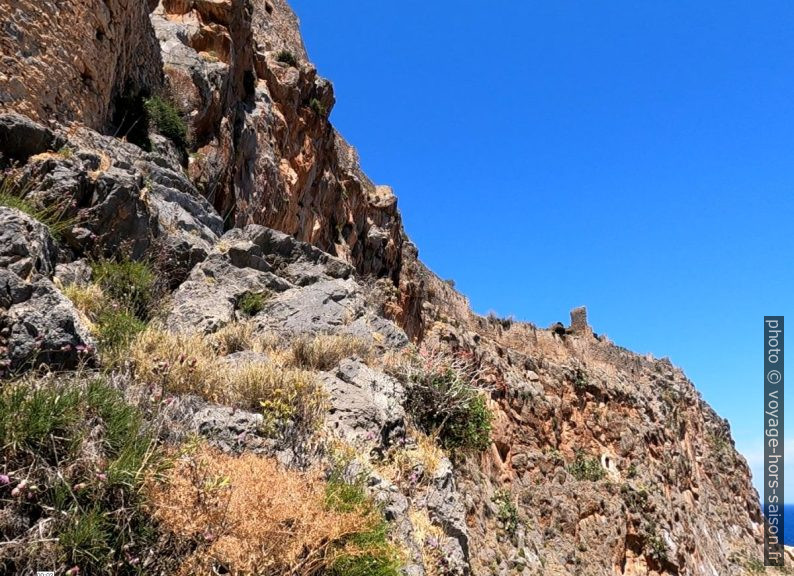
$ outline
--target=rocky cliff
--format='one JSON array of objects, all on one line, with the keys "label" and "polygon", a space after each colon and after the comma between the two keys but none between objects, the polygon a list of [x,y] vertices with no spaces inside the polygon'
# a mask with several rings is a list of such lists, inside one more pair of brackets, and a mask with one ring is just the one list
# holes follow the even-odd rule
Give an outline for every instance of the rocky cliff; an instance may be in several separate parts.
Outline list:
[{"label": "rocky cliff", "polygon": [[[571,324],[546,328],[472,313],[466,299],[425,267],[404,232],[392,189],[372,183],[361,170],[355,151],[327,120],[334,103],[333,86],[309,63],[295,16],[283,0],[163,0],[157,2],[11,0],[0,5],[2,60],[0,68],[0,163],[0,373],[6,380],[0,410],[6,417],[46,403],[46,391],[55,385],[54,415],[65,390],[87,390],[80,418],[95,423],[77,451],[57,449],[58,440],[75,432],[64,418],[52,418],[61,428],[20,429],[0,424],[6,451],[0,464],[0,567],[9,573],[51,569],[61,574],[96,573],[425,574],[739,575],[761,571],[762,518],[747,464],[735,450],[728,425],[705,403],[685,375],[668,361],[634,354],[593,333],[583,309],[572,312]],[[112,471],[131,458],[113,442],[113,410],[97,408],[97,377],[143,416],[130,437],[147,428],[155,435],[145,454],[165,452],[182,476],[160,483],[143,473],[148,457],[128,480],[114,484]],[[233,510],[243,486],[279,531],[267,532],[212,512],[217,497]],[[198,523],[194,530],[168,506],[209,458],[224,474],[190,484],[196,495],[179,505]],[[383,515],[388,544],[370,545],[372,532],[310,532],[353,521]],[[295,487],[293,503],[267,500],[301,473],[306,486],[325,485],[325,505]],[[357,486],[377,510],[329,505],[340,477],[348,495]],[[219,453],[189,459],[198,441]],[[272,485],[251,475],[258,465],[275,475]],[[315,510],[305,524],[298,510]],[[138,524],[157,527],[144,537]]]}]

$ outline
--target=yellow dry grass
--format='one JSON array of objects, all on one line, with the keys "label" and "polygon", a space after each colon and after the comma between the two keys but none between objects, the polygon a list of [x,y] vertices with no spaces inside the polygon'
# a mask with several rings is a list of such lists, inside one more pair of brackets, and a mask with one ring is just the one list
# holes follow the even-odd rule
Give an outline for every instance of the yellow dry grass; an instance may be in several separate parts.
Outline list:
[{"label": "yellow dry grass", "polygon": [[444,573],[440,562],[442,554],[439,545],[443,537],[445,536],[443,530],[438,526],[432,523],[425,509],[411,509],[409,512],[409,518],[413,527],[413,537],[414,541],[421,551],[423,564],[425,568],[425,572],[427,576],[442,576]]},{"label": "yellow dry grass", "polygon": [[85,320],[92,324],[96,322],[101,311],[106,304],[106,299],[101,287],[95,284],[92,283],[82,286],[74,284],[66,285],[62,290],[65,296],[72,302],[75,307],[82,315]]},{"label": "yellow dry grass", "polygon": [[198,334],[177,334],[151,327],[139,335],[131,345],[129,356],[137,378],[142,382],[161,386],[165,394],[196,394],[210,401],[252,410],[264,410],[267,421],[294,419],[309,427],[319,422],[325,407],[325,393],[313,372],[281,364],[277,351],[272,350],[268,353],[269,361],[235,365],[225,362],[223,356],[227,353],[243,349],[260,348],[263,352],[267,342],[253,337],[249,327],[237,326],[208,338]]},{"label": "yellow dry grass", "polygon": [[[430,481],[438,470],[441,460],[444,456],[444,452],[439,446],[435,437],[424,433],[416,429],[409,429],[409,436],[415,438],[415,446],[399,448],[392,453],[386,464],[382,465],[378,470],[392,482],[399,483],[410,482],[425,483]],[[412,481],[412,476],[418,468],[424,471],[421,479],[417,478]]]},{"label": "yellow dry grass", "polygon": [[318,472],[301,473],[282,469],[274,459],[248,454],[237,457],[224,454],[200,444],[180,457],[164,479],[149,481],[147,490],[155,519],[180,541],[191,543],[196,549],[182,564],[180,574],[209,574],[214,565],[221,565],[232,574],[293,575],[310,576],[323,574],[341,554],[367,553],[352,547],[349,537],[369,530],[379,522],[376,510],[369,506],[345,512],[331,509],[326,504],[326,485]]},{"label": "yellow dry grass", "polygon": [[296,366],[317,370],[327,370],[337,365],[342,359],[352,356],[357,356],[366,362],[372,354],[372,349],[369,343],[360,338],[350,335],[317,334],[313,336],[298,337],[291,345],[291,363]]}]

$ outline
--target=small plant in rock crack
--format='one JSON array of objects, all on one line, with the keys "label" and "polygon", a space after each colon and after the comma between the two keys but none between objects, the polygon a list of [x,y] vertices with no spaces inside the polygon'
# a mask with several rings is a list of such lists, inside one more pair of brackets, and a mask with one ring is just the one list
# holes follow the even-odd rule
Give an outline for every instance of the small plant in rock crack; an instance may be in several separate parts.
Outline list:
[{"label": "small plant in rock crack", "polygon": [[519,518],[517,509],[509,491],[505,489],[498,489],[492,499],[497,508],[497,518],[506,532],[511,536],[515,535],[519,526]]},{"label": "small plant in rock crack", "polygon": [[576,376],[574,382],[574,386],[575,390],[580,391],[584,391],[587,387],[589,382],[586,373],[580,369],[576,369]]},{"label": "small plant in rock crack", "polygon": [[249,317],[253,317],[254,316],[263,310],[266,299],[266,294],[259,292],[247,292],[241,296],[237,303],[237,308],[244,314]]},{"label": "small plant in rock crack", "polygon": [[568,467],[568,472],[578,480],[597,481],[602,479],[606,473],[600,462],[597,458],[587,458],[581,451],[577,451],[574,461]]},{"label": "small plant in rock crack", "polygon": [[310,102],[310,108],[319,116],[324,118],[327,114],[327,108],[321,101],[316,98],[312,98]]},{"label": "small plant in rock crack", "polygon": [[286,50],[282,50],[277,54],[276,58],[278,62],[285,64],[291,67],[298,67],[298,62],[295,56],[290,51]]},{"label": "small plant in rock crack", "polygon": [[177,105],[169,98],[159,95],[155,95],[145,101],[144,105],[148,119],[153,122],[158,132],[163,136],[169,139],[180,148],[184,148],[187,144],[187,125]]},{"label": "small plant in rock crack", "polygon": [[[745,567],[750,573],[755,574],[760,574],[765,572],[766,568],[762,560],[760,560],[757,558],[751,558],[745,561]],[[783,573],[789,573],[787,571]]]},{"label": "small plant in rock crack", "polygon": [[657,563],[662,563],[667,561],[668,557],[668,551],[667,546],[663,538],[657,534],[654,527],[648,529],[649,533],[646,535],[645,546],[646,554]]},{"label": "small plant in rock crack", "polygon": [[625,483],[621,488],[621,495],[629,511],[639,514],[643,513],[647,510],[649,503],[649,497],[648,492],[643,488],[635,489]]}]

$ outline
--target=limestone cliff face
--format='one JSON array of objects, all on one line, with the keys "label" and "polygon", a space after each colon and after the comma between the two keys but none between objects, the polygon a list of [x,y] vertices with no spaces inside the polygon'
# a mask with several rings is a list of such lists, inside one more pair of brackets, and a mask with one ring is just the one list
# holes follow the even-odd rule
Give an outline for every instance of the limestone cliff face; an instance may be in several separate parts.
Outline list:
[{"label": "limestone cliff face", "polygon": [[[18,163],[32,198],[58,207],[76,222],[43,257],[38,240],[20,241],[36,224],[6,210],[0,218],[0,351],[0,368],[23,366],[26,349],[40,345],[63,353],[51,362],[69,368],[78,362],[72,350],[90,343],[77,314],[57,289],[56,269],[79,269],[80,258],[127,251],[136,259],[155,251],[167,257],[173,293],[168,323],[174,329],[210,332],[236,320],[236,302],[247,293],[267,289],[275,294],[255,319],[262,330],[290,333],[338,331],[400,349],[409,339],[473,359],[495,420],[492,446],[483,453],[453,462],[445,458],[425,487],[394,484],[372,476],[373,491],[385,500],[397,538],[409,542],[406,574],[740,575],[761,556],[761,514],[747,464],[734,448],[728,425],[705,403],[684,374],[668,361],[638,356],[593,333],[582,310],[573,314],[571,325],[546,328],[473,314],[466,299],[420,263],[417,249],[405,236],[394,192],[368,180],[355,153],[327,120],[334,103],[333,88],[309,62],[295,15],[283,0],[162,0],[158,2],[9,0],[0,5],[2,60],[0,70],[0,164]],[[405,397],[398,382],[356,360],[347,359],[322,375],[331,392],[337,423],[354,438],[376,438],[384,454],[403,427]],[[171,100],[187,123],[188,142],[184,150],[152,132],[144,151],[132,134],[145,99],[157,94]],[[441,531],[444,562],[411,539],[422,530],[417,513]],[[508,531],[497,501],[517,503],[517,524]],[[370,388],[368,400],[350,397]]]},{"label": "limestone cliff face", "polygon": [[41,121],[78,122],[96,129],[107,127],[119,105],[120,96],[151,92],[159,86],[162,73],[160,54],[148,16],[150,6],[145,1],[101,0],[71,1],[42,0],[9,0],[0,4],[0,19],[3,23],[0,33],[0,46],[3,58],[0,74],[0,107],[19,112]]},{"label": "limestone cliff face", "polygon": [[162,1],[151,17],[160,42],[168,85],[184,113],[189,117],[193,151],[187,171],[223,216],[227,227],[256,223],[277,228],[351,262],[362,273],[398,279],[403,233],[394,195],[385,187],[376,187],[360,170],[357,155],[326,119],[334,104],[333,88],[307,60],[294,14],[284,2],[198,1]]}]

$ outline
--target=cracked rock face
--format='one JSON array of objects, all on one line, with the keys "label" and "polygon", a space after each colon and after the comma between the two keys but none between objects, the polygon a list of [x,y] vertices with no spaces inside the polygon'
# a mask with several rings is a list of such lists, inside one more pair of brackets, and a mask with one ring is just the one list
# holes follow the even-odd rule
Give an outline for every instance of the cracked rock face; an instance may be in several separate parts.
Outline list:
[{"label": "cracked rock face", "polygon": [[257,225],[250,225],[242,229],[235,229],[224,235],[208,258],[194,269],[186,282],[175,292],[173,309],[169,316],[168,325],[177,330],[211,333],[236,320],[245,318],[245,313],[240,310],[240,301],[247,294],[262,294],[263,308],[255,313],[253,320],[256,330],[292,336],[319,333],[338,333],[355,335],[386,347],[401,347],[408,343],[405,334],[391,322],[376,314],[368,302],[363,287],[353,279],[354,270],[346,263],[280,232]]},{"label": "cracked rock face", "polygon": [[114,112],[116,98],[124,93],[152,92],[160,83],[162,66],[158,47],[149,19],[149,6],[146,1],[128,2],[121,0],[87,0],[63,2],[52,0],[11,0],[0,4],[0,46],[3,56],[2,70],[0,74],[0,108],[24,114],[35,120],[77,121],[96,129],[104,128]]},{"label": "cracked rock face", "polygon": [[87,360],[95,347],[94,343],[70,301],[64,297],[51,281],[57,256],[54,242],[45,226],[15,209],[0,207],[0,374],[13,373],[26,366],[44,364],[59,368],[74,368],[82,360]]},{"label": "cracked rock face", "polygon": [[382,373],[371,369],[358,359],[344,359],[335,371],[324,374],[322,378],[324,386],[329,396],[330,407],[327,422],[328,427],[354,445],[361,443],[374,445],[379,449],[386,449],[405,435],[404,392],[401,383]]}]

